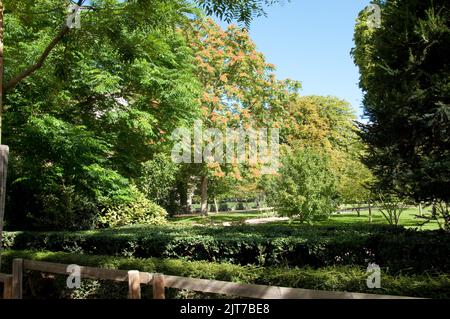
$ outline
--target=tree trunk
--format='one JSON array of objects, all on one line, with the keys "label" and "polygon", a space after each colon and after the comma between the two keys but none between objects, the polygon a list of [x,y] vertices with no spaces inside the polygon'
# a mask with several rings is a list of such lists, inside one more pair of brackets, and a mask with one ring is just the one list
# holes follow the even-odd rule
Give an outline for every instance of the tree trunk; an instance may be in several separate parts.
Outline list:
[{"label": "tree trunk", "polygon": [[187,212],[188,202],[188,189],[187,184],[186,182],[182,180],[177,183],[177,190],[180,202],[180,212],[178,212],[182,214],[185,213],[189,213]]},{"label": "tree trunk", "polygon": [[193,182],[191,185],[191,180],[187,185],[187,198],[186,213],[191,214],[193,211],[192,207],[193,203],[193,199],[195,191],[195,185]]},{"label": "tree trunk", "polygon": [[419,202],[419,214],[422,218],[423,215],[423,211],[422,204],[423,203]]},{"label": "tree trunk", "polygon": [[4,69],[3,60],[3,52],[4,46],[3,42],[4,38],[4,29],[3,2],[4,1],[0,0],[0,268],[1,266],[2,238],[3,234],[4,212],[5,204],[6,178],[7,168],[8,154],[9,150],[7,146],[1,146],[2,126],[3,100],[3,73]]},{"label": "tree trunk", "polygon": [[372,214],[371,203],[370,200],[368,204],[369,216],[369,223],[372,223]]},{"label": "tree trunk", "polygon": [[3,232],[4,215],[5,209],[6,187],[7,167],[9,150],[8,146],[0,145],[0,267],[1,265],[2,240]]},{"label": "tree trunk", "polygon": [[201,179],[201,214],[202,216],[206,216],[208,215],[208,211],[207,198],[208,200],[207,191],[207,178],[206,176],[202,176]]},{"label": "tree trunk", "polygon": [[[3,103],[3,88],[4,60],[3,54],[4,50],[4,29],[3,2],[4,1],[0,0],[0,144],[1,146],[2,138],[2,125]],[[1,180],[0,183],[1,185]]]},{"label": "tree trunk", "polygon": [[432,211],[432,217],[437,219],[438,215],[437,217],[437,203],[435,202],[433,202]]},{"label": "tree trunk", "polygon": [[218,202],[216,197],[214,197],[214,202],[216,215],[219,211]]}]

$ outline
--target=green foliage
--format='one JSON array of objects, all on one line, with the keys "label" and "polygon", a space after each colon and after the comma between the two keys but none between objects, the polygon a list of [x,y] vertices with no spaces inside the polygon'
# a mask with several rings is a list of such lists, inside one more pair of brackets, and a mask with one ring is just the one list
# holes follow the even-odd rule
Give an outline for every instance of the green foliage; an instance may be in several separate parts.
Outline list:
[{"label": "green foliage", "polygon": [[308,222],[327,218],[336,208],[335,200],[336,196],[335,183],[335,178],[328,166],[326,157],[315,152],[310,149],[298,149],[291,152],[287,151],[282,160],[282,166],[279,171],[279,176],[275,177],[271,190],[270,198],[279,212],[283,215],[297,218],[302,222]]},{"label": "green foliage", "polygon": [[369,262],[375,262],[393,273],[450,272],[450,235],[440,231],[417,231],[384,225],[348,226],[276,226],[262,225],[257,227],[244,225],[227,227],[185,226],[165,226],[139,226],[80,232],[5,232],[3,242],[5,249],[30,249],[60,251],[119,256],[179,258],[183,260],[200,260],[220,262],[230,262],[243,265],[257,265],[266,267],[280,265],[293,267],[300,266],[320,267],[334,265],[359,265],[366,268]]},{"label": "green foliage", "polygon": [[360,86],[365,93],[364,100],[365,112],[369,123],[362,125],[362,137],[369,147],[366,162],[378,178],[380,188],[413,198],[418,201],[450,200],[450,161],[450,120],[450,84],[450,9],[448,0],[390,0],[388,1],[372,1],[382,8],[381,28],[371,28],[367,22],[368,15],[365,11],[360,14],[355,32],[356,47],[352,51],[354,59],[360,70]]},{"label": "green foliage", "polygon": [[166,208],[170,207],[171,203],[171,194],[176,186],[176,181],[179,171],[179,166],[173,162],[169,156],[162,153],[155,155],[155,158],[142,164],[141,175],[138,182],[138,186],[148,199]]},{"label": "green foliage", "polygon": [[109,144],[96,138],[93,132],[89,131],[85,126],[71,124],[49,115],[44,115],[39,118],[32,116],[22,127],[18,136],[13,137],[15,141],[20,141],[21,149],[13,149],[9,174],[8,221],[11,228],[21,225],[50,228],[76,229],[93,227],[95,220],[100,208],[126,201],[130,195],[130,191],[127,180],[115,171],[104,165]]},{"label": "green foliage", "polygon": [[[246,283],[331,291],[341,291],[375,293],[393,295],[442,299],[450,299],[450,278],[447,274],[425,275],[392,275],[384,271],[388,269],[382,268],[382,289],[368,289],[366,283],[366,267],[348,266],[326,267],[315,269],[309,267],[299,268],[242,266],[225,263],[216,263],[196,261],[191,262],[178,259],[138,258],[124,258],[108,256],[85,255],[73,253],[52,252],[14,251],[9,250],[2,254],[3,260],[1,272],[11,273],[12,259],[19,258],[113,269],[136,269],[140,271],[153,272],[179,276]],[[38,298],[44,295],[56,298],[126,298],[128,285],[121,285],[108,281],[91,281],[83,279],[81,288],[74,291],[66,289],[66,276],[57,276],[53,279],[48,278],[44,279],[37,274],[27,273],[24,282],[25,297]],[[179,291],[168,290],[168,298],[183,298],[183,294]],[[143,286],[142,298],[151,298],[152,294]],[[198,295],[190,294],[189,298],[206,298],[205,294]],[[31,275],[33,280],[25,280]],[[28,286],[32,283],[33,287]]]},{"label": "green foliage", "polygon": [[[140,178],[142,164],[154,158],[154,154],[166,151],[170,145],[168,141],[169,133],[176,127],[187,124],[197,116],[198,85],[194,75],[194,57],[183,36],[176,28],[188,25],[189,19],[183,13],[192,12],[192,6],[182,1],[123,2],[98,0],[90,4],[96,9],[82,12],[82,27],[71,31],[59,42],[41,68],[5,95],[5,112],[3,126],[4,143],[10,145],[11,155],[7,189],[6,220],[9,228],[77,229],[94,227],[102,210],[114,211],[115,207],[126,207],[134,195],[130,185]],[[31,61],[35,61],[55,35],[66,18],[66,3],[43,0],[30,2],[19,0],[5,2],[5,80],[7,81],[28,67]],[[159,215],[159,209],[150,209]],[[48,10],[46,14],[34,14]]]},{"label": "green foliage", "polygon": [[265,16],[264,7],[272,5],[281,2],[280,0],[248,0],[244,1],[226,0],[196,0],[208,15],[216,15],[221,19],[229,23],[235,20],[243,23],[248,27],[252,19],[256,16]]},{"label": "green foliage", "polygon": [[112,227],[125,226],[135,224],[164,224],[167,213],[163,208],[146,198],[146,196],[133,187],[132,190],[133,195],[130,202],[106,208],[99,217],[99,223],[104,227]]},{"label": "green foliage", "polygon": [[303,148],[310,148],[318,152],[327,154],[329,158],[327,165],[339,181],[336,185],[336,191],[339,196],[339,202],[347,204],[366,202],[370,199],[370,192],[368,188],[373,179],[371,171],[360,161],[366,150],[358,133],[358,129],[355,124],[356,116],[350,104],[344,100],[331,96],[294,96],[286,107],[287,115],[283,120],[284,126],[280,132],[281,143],[289,145],[292,149]]},{"label": "green foliage", "polygon": [[[440,228],[441,229],[450,232],[450,207],[448,203],[437,202],[435,208],[435,215],[433,219],[437,221]],[[443,223],[440,223],[441,218],[443,221]]]}]

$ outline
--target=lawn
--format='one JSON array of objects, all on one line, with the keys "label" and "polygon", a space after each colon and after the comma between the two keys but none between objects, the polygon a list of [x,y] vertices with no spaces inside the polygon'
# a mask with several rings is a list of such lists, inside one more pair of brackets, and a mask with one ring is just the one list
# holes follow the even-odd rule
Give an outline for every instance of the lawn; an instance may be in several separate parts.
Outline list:
[{"label": "lawn", "polygon": [[[418,228],[421,230],[427,230],[440,229],[436,221],[432,221],[422,226],[424,220],[416,217],[419,213],[419,208],[409,208],[402,213],[399,224],[408,228]],[[369,219],[369,215],[368,210],[361,211],[359,218],[356,212],[352,213],[346,213],[336,214],[331,217],[328,221],[320,222],[319,225],[339,225],[343,224],[368,223]],[[372,223],[375,224],[388,224],[388,223],[382,214],[377,208],[372,211]]]},{"label": "lawn", "polygon": [[235,223],[242,223],[249,219],[264,218],[276,216],[276,214],[269,212],[221,212],[217,213],[209,213],[208,216],[201,216],[197,214],[190,216],[173,217],[169,218],[170,223],[177,224],[201,224],[206,225],[210,224]]},{"label": "lawn", "polygon": [[[267,212],[220,212],[218,213],[211,213],[207,216],[194,215],[190,216],[173,217],[169,219],[171,224],[186,225],[198,224],[205,225],[229,223],[236,224],[243,223],[248,219],[267,218],[277,216],[277,213]],[[369,214],[368,210],[362,210],[359,215],[355,212],[337,213],[332,215],[328,220],[324,221],[315,222],[314,225],[325,226],[364,224],[369,224]],[[431,230],[440,229],[436,221],[432,221],[422,226],[423,220],[415,216],[419,214],[419,208],[407,208],[402,214],[400,218],[400,225],[410,228],[417,228],[421,230]],[[372,224],[389,224],[378,209],[372,209]],[[295,226],[300,224],[296,221],[280,221],[268,222],[268,224],[279,225],[288,225]],[[426,209],[424,213],[429,213]]]}]

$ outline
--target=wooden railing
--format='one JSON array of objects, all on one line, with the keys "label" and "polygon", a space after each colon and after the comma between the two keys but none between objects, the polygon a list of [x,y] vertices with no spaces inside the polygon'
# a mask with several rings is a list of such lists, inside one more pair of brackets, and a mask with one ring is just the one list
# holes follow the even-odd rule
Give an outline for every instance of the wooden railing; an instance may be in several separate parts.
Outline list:
[{"label": "wooden railing", "polygon": [[12,280],[13,276],[11,275],[4,274],[0,273],[0,283],[4,284],[3,285],[3,299],[11,299],[12,297]]},{"label": "wooden railing", "polygon": [[[89,267],[80,266],[80,276],[83,278],[103,280],[109,280],[121,282],[128,282],[129,291],[128,296],[129,299],[141,299],[141,285],[153,285],[153,299],[165,299],[165,288],[184,289],[199,292],[220,294],[259,299],[412,299],[409,297],[405,297],[362,293],[327,291],[281,287],[247,284],[242,284],[222,281],[191,278],[136,271],[117,270]],[[29,270],[64,275],[68,275],[67,268],[70,265],[56,263],[19,259],[13,259],[12,275],[6,275],[0,274],[0,282],[4,282],[5,287],[12,287],[5,290],[4,298],[22,299],[23,274],[25,270]]]}]

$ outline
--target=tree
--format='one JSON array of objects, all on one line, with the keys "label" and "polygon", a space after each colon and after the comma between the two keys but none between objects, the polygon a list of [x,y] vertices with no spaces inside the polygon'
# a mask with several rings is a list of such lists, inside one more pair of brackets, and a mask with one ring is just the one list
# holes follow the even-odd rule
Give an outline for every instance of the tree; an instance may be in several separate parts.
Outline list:
[{"label": "tree", "polygon": [[284,117],[281,138],[284,143],[295,149],[308,147],[320,152],[327,154],[329,158],[328,165],[339,181],[337,188],[341,202],[348,204],[359,204],[368,201],[371,193],[368,187],[373,179],[371,171],[360,161],[366,149],[358,135],[358,128],[355,123],[356,117],[348,102],[332,96],[295,96],[289,103]]},{"label": "tree", "polygon": [[[197,75],[202,87],[203,93],[200,98],[202,124],[206,128],[214,128],[226,135],[226,129],[257,129],[261,127],[280,127],[280,117],[283,112],[285,104],[291,94],[299,88],[299,83],[292,81],[278,81],[273,74],[274,66],[266,62],[264,57],[261,53],[256,51],[256,46],[251,40],[247,31],[233,25],[223,30],[211,19],[200,19],[193,34],[187,34],[188,40],[196,56],[198,70]],[[247,167],[236,162],[223,164],[214,162],[197,165],[200,182],[202,214],[207,214],[207,184],[210,177],[222,177],[229,175],[241,180]]]},{"label": "tree", "polygon": [[372,28],[367,24],[368,13],[361,12],[355,31],[355,47],[352,52],[354,59],[360,70],[360,86],[364,92],[364,105],[368,123],[362,125],[362,138],[368,146],[368,153],[364,162],[371,168],[378,179],[378,187],[388,191],[392,191],[400,196],[412,197],[418,202],[450,201],[450,117],[450,25],[450,8],[447,0],[388,0],[390,1],[373,1],[382,8],[382,22],[380,28]]},{"label": "tree", "polygon": [[302,223],[325,219],[336,209],[337,205],[336,179],[332,172],[329,168],[326,155],[318,153],[312,149],[304,148],[306,149],[299,148],[291,151],[287,150],[283,157],[282,166],[279,172],[279,175],[273,178],[271,189],[269,196],[270,200],[281,215],[297,218]]},{"label": "tree", "polygon": [[140,176],[138,183],[139,189],[145,194],[147,198],[167,209],[174,209],[172,201],[173,201],[172,195],[176,187],[176,182],[179,172],[179,166],[173,162],[170,157],[164,153],[160,153],[155,155],[153,159],[143,163]]},{"label": "tree", "polygon": [[[179,17],[175,1],[168,5],[163,1],[160,8],[145,18],[121,19],[139,12],[137,5],[130,3],[115,15],[99,9],[82,16],[82,27],[67,34],[48,56],[39,71],[25,78],[5,96],[5,139],[13,148],[8,186],[8,220],[12,227],[90,228],[104,209],[128,204],[138,198],[132,187],[141,174],[141,164],[153,159],[153,155],[170,147],[167,141],[168,133],[176,127],[184,125],[197,116],[198,85],[193,79],[193,57],[182,36],[176,32],[177,25],[189,21]],[[5,37],[7,41],[5,61],[9,67],[4,71],[8,79],[26,68],[25,61],[31,60],[54,35],[54,21],[63,21],[65,11],[57,10],[30,20],[24,6],[18,7],[10,5],[5,19],[11,27],[6,29]],[[37,12],[49,3],[39,2],[27,9]],[[113,2],[96,2],[107,7]],[[158,21],[163,14],[167,24]]]},{"label": "tree", "polygon": [[390,225],[398,226],[400,219],[401,215],[406,208],[406,203],[396,196],[392,194],[380,193],[378,197],[379,210],[383,216]]}]

